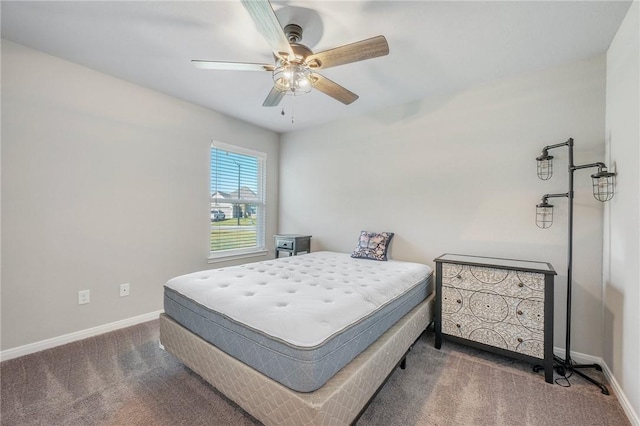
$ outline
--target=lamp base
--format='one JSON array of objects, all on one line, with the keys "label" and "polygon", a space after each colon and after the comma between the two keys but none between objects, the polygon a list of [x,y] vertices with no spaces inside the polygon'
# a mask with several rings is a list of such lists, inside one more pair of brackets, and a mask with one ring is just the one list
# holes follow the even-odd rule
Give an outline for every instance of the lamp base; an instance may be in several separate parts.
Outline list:
[{"label": "lamp base", "polygon": [[[593,379],[579,370],[586,368],[592,368],[599,371],[603,371],[599,364],[575,364],[570,360],[565,360],[555,355],[552,357],[555,364],[553,367],[555,371],[565,379],[568,380],[567,373],[574,373],[591,383],[599,387],[601,392],[606,395],[610,395],[609,390],[605,385]],[[532,370],[536,373],[544,369],[543,365],[534,365]]]},{"label": "lamp base", "polygon": [[[601,366],[597,364],[574,364],[572,360],[570,359],[565,360],[559,357],[554,355],[554,361],[555,363],[554,368],[558,374],[566,378],[568,372],[574,373],[600,388],[602,394],[610,395],[608,388],[603,384],[588,376],[579,370],[592,368],[601,372],[603,371]],[[541,366],[537,365],[532,368],[536,373],[544,368]]]}]

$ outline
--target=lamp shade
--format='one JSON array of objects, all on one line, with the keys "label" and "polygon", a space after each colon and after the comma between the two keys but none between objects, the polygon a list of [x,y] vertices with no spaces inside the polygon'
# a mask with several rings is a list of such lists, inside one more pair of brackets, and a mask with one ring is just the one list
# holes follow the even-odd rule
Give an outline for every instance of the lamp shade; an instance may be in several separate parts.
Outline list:
[{"label": "lamp shade", "polygon": [[547,151],[543,151],[543,152],[540,156],[536,158],[537,162],[537,173],[538,177],[542,180],[548,180],[552,177],[553,173],[553,165],[552,161],[554,157],[549,155]]},{"label": "lamp shade", "polygon": [[277,68],[273,72],[273,79],[276,87],[279,91],[296,95],[309,92],[312,88],[311,73],[309,69],[305,66],[293,63],[288,63]]},{"label": "lamp shade", "polygon": [[553,222],[553,205],[548,204],[547,200],[543,199],[541,203],[536,206],[536,225],[542,229],[546,229],[552,226]]},{"label": "lamp shade", "polygon": [[607,171],[606,168],[601,168],[596,174],[591,175],[592,179],[592,183],[593,193],[594,198],[599,201],[604,202],[608,201],[612,199],[614,195],[614,181],[613,181],[615,174]]}]

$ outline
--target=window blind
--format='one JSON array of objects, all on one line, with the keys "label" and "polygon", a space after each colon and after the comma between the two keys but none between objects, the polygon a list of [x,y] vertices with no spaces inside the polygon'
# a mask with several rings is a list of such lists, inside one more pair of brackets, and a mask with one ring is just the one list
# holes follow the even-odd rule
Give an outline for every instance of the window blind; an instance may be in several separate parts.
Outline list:
[{"label": "window blind", "polygon": [[211,199],[211,234],[210,245],[212,256],[230,255],[264,249],[265,233],[264,219],[265,205],[265,166],[266,154],[227,146],[222,147],[214,143],[211,147],[210,165]]}]

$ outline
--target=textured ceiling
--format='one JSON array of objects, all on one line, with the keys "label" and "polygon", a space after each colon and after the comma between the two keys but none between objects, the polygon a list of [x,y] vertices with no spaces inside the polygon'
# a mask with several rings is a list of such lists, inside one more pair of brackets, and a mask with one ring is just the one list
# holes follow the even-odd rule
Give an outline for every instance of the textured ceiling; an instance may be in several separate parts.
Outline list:
[{"label": "textured ceiling", "polygon": [[[287,96],[275,109],[261,106],[272,85],[271,73],[267,72],[198,70],[189,63],[191,59],[268,63],[274,63],[271,51],[256,29],[239,0],[224,1],[172,2],[165,1],[101,2],[87,1],[1,2],[2,37],[35,49],[279,132],[286,132],[466,88],[512,75],[591,57],[605,52],[630,5],[630,1],[507,1],[503,2],[411,1],[272,1],[281,24],[296,23],[304,28],[303,43],[316,52],[382,34],[391,48],[388,56],[325,70],[322,74],[361,96],[354,104],[346,106],[316,91],[294,98]],[[292,108],[296,122],[290,123]]]}]

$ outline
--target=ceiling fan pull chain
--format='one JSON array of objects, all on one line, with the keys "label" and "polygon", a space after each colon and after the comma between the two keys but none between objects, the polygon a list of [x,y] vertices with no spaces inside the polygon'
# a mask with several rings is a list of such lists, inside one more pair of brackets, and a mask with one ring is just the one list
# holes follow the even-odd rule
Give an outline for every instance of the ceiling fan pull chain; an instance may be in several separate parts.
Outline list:
[{"label": "ceiling fan pull chain", "polygon": [[[295,92],[292,91],[291,96],[291,122],[293,125],[294,121],[294,104]],[[285,111],[283,106],[281,110],[281,115],[284,116],[286,115]]]}]

